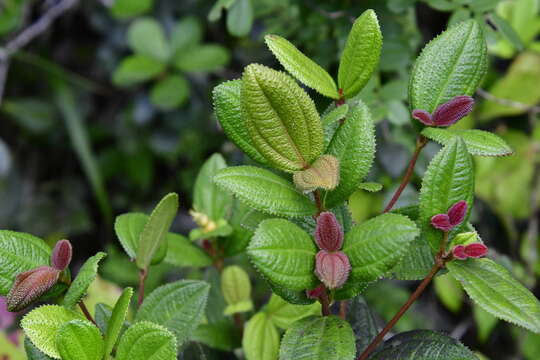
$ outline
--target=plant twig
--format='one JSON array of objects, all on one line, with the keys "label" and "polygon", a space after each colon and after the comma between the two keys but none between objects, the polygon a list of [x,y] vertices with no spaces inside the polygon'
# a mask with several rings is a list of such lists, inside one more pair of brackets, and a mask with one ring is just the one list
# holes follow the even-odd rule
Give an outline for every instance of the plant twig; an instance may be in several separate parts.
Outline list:
[{"label": "plant twig", "polygon": [[339,311],[339,317],[344,320],[346,319],[347,311],[347,302],[346,300],[342,300],[341,302],[340,300]]},{"label": "plant twig", "polygon": [[508,99],[500,98],[494,95],[483,89],[479,88],[476,93],[485,99],[499,104],[505,106],[511,107],[522,110],[522,111],[540,113],[540,106],[533,106],[520,102]]},{"label": "plant twig", "polygon": [[140,270],[139,273],[139,285],[138,302],[138,306],[139,308],[142,304],[144,300],[145,290],[145,281],[148,275],[148,271],[146,270]]},{"label": "plant twig", "polygon": [[322,293],[319,297],[319,301],[321,304],[322,316],[327,316],[331,315],[330,308],[330,304],[329,297],[327,292],[326,287],[323,287]]},{"label": "plant twig", "polygon": [[93,323],[93,324],[97,325],[95,321],[92,317],[88,309],[82,300],[78,303],[78,304],[81,310],[87,319]]},{"label": "plant twig", "polygon": [[419,135],[416,142],[416,147],[407,169],[403,178],[400,185],[396,191],[388,204],[382,213],[386,213],[391,210],[401,195],[403,191],[409,182],[414,170],[414,168],[421,150],[425,147],[428,142],[428,139],[422,135]]}]

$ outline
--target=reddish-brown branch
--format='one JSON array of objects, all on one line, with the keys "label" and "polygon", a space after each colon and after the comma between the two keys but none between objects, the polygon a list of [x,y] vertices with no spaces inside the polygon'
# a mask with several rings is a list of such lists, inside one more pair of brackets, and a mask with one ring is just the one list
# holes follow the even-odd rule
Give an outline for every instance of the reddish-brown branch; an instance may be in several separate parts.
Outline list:
[{"label": "reddish-brown branch", "polygon": [[139,284],[138,303],[139,308],[142,304],[144,299],[145,291],[145,281],[148,275],[148,271],[146,270],[140,270],[139,273]]},{"label": "reddish-brown branch", "polygon": [[327,292],[326,287],[323,286],[321,295],[319,297],[319,301],[321,304],[322,316],[327,316],[331,315],[330,308],[330,304],[329,297]]},{"label": "reddish-brown branch", "polygon": [[92,316],[91,315],[83,301],[81,300],[78,304],[81,310],[87,319],[92,322],[92,323],[96,325],[96,323]]},{"label": "reddish-brown branch", "polygon": [[347,301],[345,300],[344,300],[340,301],[339,317],[344,320],[346,319],[347,311]]}]

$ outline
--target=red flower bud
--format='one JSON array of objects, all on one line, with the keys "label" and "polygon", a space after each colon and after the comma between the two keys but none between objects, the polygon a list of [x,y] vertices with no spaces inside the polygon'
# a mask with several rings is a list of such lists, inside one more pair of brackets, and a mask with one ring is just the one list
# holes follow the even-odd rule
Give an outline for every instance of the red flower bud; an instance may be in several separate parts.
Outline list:
[{"label": "red flower bud", "polygon": [[487,246],[481,243],[474,243],[467,245],[464,250],[464,252],[468,257],[473,258],[479,258],[484,256],[487,254],[488,250]]},{"label": "red flower bud", "polygon": [[450,222],[449,216],[446,214],[436,214],[438,215],[434,215],[431,219],[431,222],[432,226],[438,229],[446,232],[450,231],[453,227]]},{"label": "red flower bud", "polygon": [[461,119],[469,114],[472,110],[474,103],[474,99],[469,96],[456,96],[447,102],[441,105],[437,108],[433,114],[432,119],[436,126],[446,127],[452,125]]},{"label": "red flower bud", "polygon": [[61,271],[57,269],[47,266],[43,266],[24,272],[18,275],[7,297],[8,310],[13,312],[22,310],[54,286],[58,280]]},{"label": "red flower bud", "polygon": [[314,236],[316,240],[316,242],[320,249],[325,250],[330,252],[340,250],[343,244],[343,231],[341,227],[334,214],[330,212],[324,212],[319,215],[317,219],[317,223]]},{"label": "red flower bud", "polygon": [[460,224],[463,220],[464,219],[467,212],[467,205],[466,201],[461,200],[453,205],[448,211],[447,213],[449,218],[450,224],[455,227],[456,226]]},{"label": "red flower bud", "polygon": [[315,273],[320,280],[330,289],[340,288],[346,281],[349,275],[351,267],[348,257],[342,251],[332,252],[328,252],[324,250],[320,250],[316,256],[316,268]]},{"label": "red flower bud", "polygon": [[431,114],[424,110],[416,109],[412,111],[412,117],[418,120],[424,124],[425,125],[429,126],[433,126],[437,125],[433,122],[431,115]]},{"label": "red flower bud", "polygon": [[62,271],[66,269],[70,263],[72,258],[72,246],[68,240],[59,240],[56,244],[52,252],[51,257],[51,262],[54,268],[58,269],[58,270]]},{"label": "red flower bud", "polygon": [[466,253],[465,252],[465,246],[463,245],[456,245],[452,250],[453,257],[460,260],[464,260],[468,257]]}]

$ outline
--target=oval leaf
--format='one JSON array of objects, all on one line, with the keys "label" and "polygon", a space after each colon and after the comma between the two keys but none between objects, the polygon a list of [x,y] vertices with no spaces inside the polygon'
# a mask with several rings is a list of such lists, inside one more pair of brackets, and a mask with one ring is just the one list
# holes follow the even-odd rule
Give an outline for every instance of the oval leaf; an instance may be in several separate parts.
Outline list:
[{"label": "oval leaf", "polygon": [[122,293],[122,294],[117,301],[112,312],[110,319],[107,323],[107,329],[104,337],[105,349],[104,353],[106,357],[111,353],[117,341],[124,324],[129,308],[130,301],[132,297],[133,293],[133,289],[128,287]]},{"label": "oval leaf", "polygon": [[189,48],[189,51],[179,51],[175,56],[174,64],[179,70],[187,72],[204,72],[217,70],[225,65],[229,62],[230,56],[228,50],[222,46],[214,44],[202,44],[204,45],[193,46]]},{"label": "oval leaf", "polygon": [[115,360],[177,360],[177,348],[175,336],[165,328],[159,325],[149,322],[144,321],[135,324],[128,329],[121,338],[116,354]]},{"label": "oval leaf", "polygon": [[131,24],[128,30],[128,43],[133,51],[141,55],[147,56],[163,62],[167,61],[170,54],[170,50],[161,26],[157,21],[151,18],[139,18]]},{"label": "oval leaf", "polygon": [[230,315],[236,313],[251,311],[253,308],[253,304],[251,300],[251,283],[248,275],[241,267],[234,265],[226,266],[221,275],[221,288],[224,298],[228,305],[224,312],[225,315]]},{"label": "oval leaf", "polygon": [[112,80],[115,85],[120,86],[129,86],[150,80],[165,70],[166,65],[150,57],[141,55],[133,55],[123,59],[118,68],[114,71]]},{"label": "oval leaf", "polygon": [[241,106],[253,144],[264,157],[274,166],[280,169],[291,172],[301,170],[307,167],[323,153],[323,131],[319,116],[314,103],[301,87],[288,75],[258,64],[251,64],[245,68],[242,79]]},{"label": "oval leaf", "polygon": [[467,147],[467,149],[471,155],[486,156],[504,156],[511,155],[513,152],[509,146],[503,139],[496,135],[486,131],[478,130],[462,130],[444,129],[429,127],[425,127],[422,132],[422,135],[443,145],[446,145],[450,143],[452,139],[458,136],[463,139]]},{"label": "oval leaf", "polygon": [[189,84],[186,79],[186,78],[180,75],[168,75],[157,82],[152,88],[150,94],[150,99],[153,104],[160,109],[165,110],[170,110],[182,105],[189,95],[190,89]]},{"label": "oval leaf", "polygon": [[195,211],[205,214],[213,221],[217,221],[225,217],[232,203],[232,199],[230,194],[219,189],[214,182],[213,178],[218,171],[227,167],[225,160],[221,154],[215,153],[202,166],[197,176],[194,187],[193,202],[193,207]]},{"label": "oval leaf", "polygon": [[228,10],[226,22],[228,30],[232,36],[242,37],[248,35],[252,27],[254,14],[253,13],[253,7],[251,1],[253,0],[235,0],[232,6]]},{"label": "oval leaf", "polygon": [[173,233],[168,233],[166,237],[167,244],[167,253],[164,260],[167,263],[175,266],[184,267],[204,267],[212,264],[212,260],[205,251],[204,251],[198,246],[194,244],[182,235]]},{"label": "oval leaf", "polygon": [[88,321],[84,320],[73,320],[60,327],[56,334],[56,346],[60,355],[63,360],[101,360],[104,354],[104,341],[98,328]]},{"label": "oval leaf", "polygon": [[274,324],[278,327],[285,330],[289,328],[294,323],[299,320],[309,316],[321,314],[321,306],[319,302],[308,305],[299,305],[291,304],[275,294],[272,295],[264,311],[272,322]]},{"label": "oval leaf", "polygon": [[98,268],[98,264],[107,254],[100,252],[95,255],[87,260],[83,265],[80,270],[75,279],[68,290],[64,298],[64,306],[68,307],[72,307],[76,305],[85,295],[89,286],[94,280],[97,275]]},{"label": "oval leaf", "polygon": [[242,346],[247,360],[276,360],[279,352],[280,337],[277,329],[265,313],[259,312],[252,317],[246,324],[242,341]]}]

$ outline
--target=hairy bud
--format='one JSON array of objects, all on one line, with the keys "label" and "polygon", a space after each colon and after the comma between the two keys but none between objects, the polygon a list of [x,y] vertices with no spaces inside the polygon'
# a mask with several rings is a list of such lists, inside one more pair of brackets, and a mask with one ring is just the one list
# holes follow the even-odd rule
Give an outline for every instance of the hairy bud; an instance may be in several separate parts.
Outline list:
[{"label": "hairy bud", "polygon": [[52,252],[51,257],[51,263],[53,267],[61,271],[65,270],[69,265],[71,261],[72,257],[72,248],[71,243],[67,240],[59,240],[56,244]]},{"label": "hairy bud", "polygon": [[431,225],[437,229],[447,232],[450,231],[453,227],[450,223],[450,222],[449,218],[447,214],[437,214],[431,218]]},{"label": "hairy bud", "polygon": [[339,163],[338,159],[331,155],[323,155],[314,162],[311,167],[305,170],[295,172],[293,176],[293,180],[298,189],[304,192],[310,192],[320,188],[326,190],[332,190],[336,188],[339,183]]},{"label": "hairy bud", "polygon": [[463,245],[457,245],[452,249],[452,253],[455,259],[463,260],[467,259],[467,255],[465,253],[465,246]]},{"label": "hairy bud", "polygon": [[413,110],[412,117],[420,121],[425,125],[430,126],[447,127],[454,124],[461,119],[469,114],[472,110],[474,103],[474,99],[469,96],[456,96],[447,102],[441,105],[431,114],[425,110],[417,109]]},{"label": "hairy bud", "polygon": [[435,215],[431,218],[431,222],[432,226],[440,230],[447,232],[451,231],[455,227],[461,223],[464,219],[467,212],[467,203],[462,200],[452,205],[446,214],[439,214]]},{"label": "hairy bud", "polygon": [[342,251],[333,252],[329,252],[325,250],[320,250],[316,256],[316,268],[315,273],[318,278],[325,284],[327,288],[332,289],[340,288],[346,281],[349,275],[351,267],[348,257]]},{"label": "hairy bud", "polygon": [[344,235],[341,226],[337,220],[334,214],[330,212],[324,212],[319,215],[317,219],[317,223],[314,236],[317,244],[321,250],[325,250],[330,252],[340,250],[343,244],[343,239]]},{"label": "hairy bud", "polygon": [[46,266],[43,266],[18,274],[7,298],[8,311],[14,312],[22,310],[36,300],[54,286],[57,282],[61,271],[52,267]]},{"label": "hairy bud", "polygon": [[486,255],[488,251],[487,246],[482,243],[476,242],[478,243],[473,243],[466,245],[457,245],[452,249],[452,253],[455,259],[464,260],[468,258],[480,258]]}]

